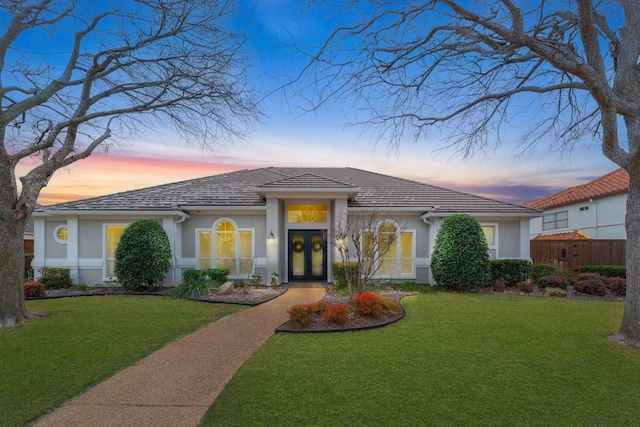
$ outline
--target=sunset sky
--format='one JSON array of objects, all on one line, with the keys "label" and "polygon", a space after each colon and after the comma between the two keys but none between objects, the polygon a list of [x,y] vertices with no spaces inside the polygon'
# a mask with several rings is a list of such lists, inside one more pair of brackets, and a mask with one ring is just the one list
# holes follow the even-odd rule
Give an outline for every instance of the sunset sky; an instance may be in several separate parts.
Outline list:
[{"label": "sunset sky", "polygon": [[[618,167],[603,156],[598,140],[589,146],[577,147],[570,156],[561,156],[558,150],[549,149],[549,141],[532,154],[519,157],[514,135],[513,144],[506,143],[497,151],[466,160],[456,157],[454,151],[439,151],[440,145],[434,141],[402,144],[397,150],[381,142],[377,144],[359,128],[344,127],[345,119],[340,105],[327,106],[316,114],[304,113],[295,99],[284,99],[279,91],[264,100],[265,111],[268,116],[261,125],[257,125],[246,142],[227,143],[207,149],[186,142],[172,135],[170,130],[147,131],[136,140],[110,148],[108,154],[101,152],[56,173],[42,192],[39,203],[44,205],[107,194],[243,169],[273,166],[350,166],[516,203],[520,203],[554,193],[564,188],[583,183],[608,172]],[[309,14],[301,9],[297,0],[244,0],[236,3],[250,23],[247,30],[250,37],[248,47],[253,53],[256,85],[265,93],[277,87],[286,77],[297,74],[304,63],[281,44],[291,35],[303,43],[316,44],[326,36],[333,25],[330,14]],[[30,165],[24,164],[17,169],[17,176],[23,175]]]}]

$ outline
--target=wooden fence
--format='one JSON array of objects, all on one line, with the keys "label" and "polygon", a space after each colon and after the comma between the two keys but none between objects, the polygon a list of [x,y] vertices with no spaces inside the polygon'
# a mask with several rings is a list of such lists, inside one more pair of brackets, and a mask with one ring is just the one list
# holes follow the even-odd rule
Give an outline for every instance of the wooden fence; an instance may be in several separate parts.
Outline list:
[{"label": "wooden fence", "polygon": [[552,263],[557,265],[562,269],[566,269],[575,276],[578,272],[580,267],[587,265],[625,265],[626,253],[626,240],[532,240],[530,243],[531,257],[534,263]]}]

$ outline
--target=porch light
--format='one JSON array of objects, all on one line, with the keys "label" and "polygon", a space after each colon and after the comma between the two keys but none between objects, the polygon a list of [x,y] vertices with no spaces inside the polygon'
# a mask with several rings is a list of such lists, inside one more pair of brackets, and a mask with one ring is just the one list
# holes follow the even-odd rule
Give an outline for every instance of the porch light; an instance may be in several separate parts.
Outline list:
[{"label": "porch light", "polygon": [[267,238],[267,240],[272,242],[275,241],[275,237],[272,231],[272,229],[270,233]]}]

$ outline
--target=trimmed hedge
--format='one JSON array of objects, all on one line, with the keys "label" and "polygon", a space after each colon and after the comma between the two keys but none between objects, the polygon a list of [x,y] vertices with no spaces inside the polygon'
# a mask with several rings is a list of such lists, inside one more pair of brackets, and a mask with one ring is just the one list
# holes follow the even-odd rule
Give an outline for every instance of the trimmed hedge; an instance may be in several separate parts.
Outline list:
[{"label": "trimmed hedge", "polygon": [[479,222],[473,217],[467,214],[455,214],[444,221],[436,236],[435,245],[431,259],[431,268],[435,282],[450,290],[468,290],[484,286],[489,283],[491,274],[490,260],[486,238]]},{"label": "trimmed hedge", "polygon": [[599,266],[584,266],[580,267],[579,272],[582,273],[596,273],[604,277],[617,277],[626,278],[626,266],[617,266],[601,265]]},{"label": "trimmed hedge", "polygon": [[526,282],[530,278],[532,270],[532,262],[528,260],[518,259],[499,259],[499,260],[490,260],[491,270],[491,281],[492,283],[499,279],[503,279],[506,286],[514,286],[521,282]]},{"label": "trimmed hedge", "polygon": [[223,283],[227,281],[228,279],[229,270],[225,268],[212,268],[206,270],[206,273],[211,280],[215,281],[219,281]]},{"label": "trimmed hedge", "polygon": [[38,281],[43,284],[46,289],[57,289],[68,288],[74,285],[70,277],[70,270],[65,268],[53,268],[48,267],[40,269],[41,276]]},{"label": "trimmed hedge", "polygon": [[117,280],[125,290],[153,289],[160,284],[171,266],[171,248],[168,236],[166,232],[158,221],[147,219],[143,219],[134,222],[126,228],[118,244],[115,254],[115,273]]}]

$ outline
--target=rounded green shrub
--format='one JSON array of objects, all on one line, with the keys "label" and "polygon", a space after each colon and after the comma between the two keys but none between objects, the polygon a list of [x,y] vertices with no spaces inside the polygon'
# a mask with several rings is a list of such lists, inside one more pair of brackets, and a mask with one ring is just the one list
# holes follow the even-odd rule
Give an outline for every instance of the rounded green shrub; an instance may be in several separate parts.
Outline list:
[{"label": "rounded green shrub", "polygon": [[434,279],[440,285],[450,290],[468,290],[487,285],[490,279],[491,267],[486,238],[478,221],[470,215],[464,214],[457,214],[445,219],[437,235],[431,261],[431,267]]},{"label": "rounded green shrub", "polygon": [[161,282],[171,265],[171,251],[169,239],[165,231],[157,221],[144,219],[135,222],[126,228],[117,247],[115,257],[115,272],[119,282],[125,290],[154,289]]}]

